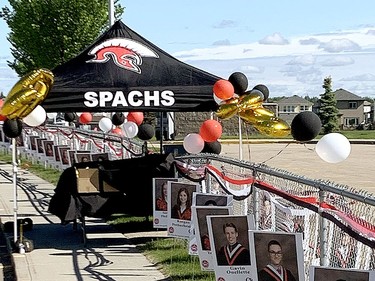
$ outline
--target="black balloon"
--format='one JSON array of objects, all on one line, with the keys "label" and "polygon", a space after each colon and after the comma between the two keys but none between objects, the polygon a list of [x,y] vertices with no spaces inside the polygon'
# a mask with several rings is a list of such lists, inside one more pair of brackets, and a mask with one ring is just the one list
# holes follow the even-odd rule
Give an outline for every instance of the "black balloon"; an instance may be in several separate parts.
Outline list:
[{"label": "black balloon", "polygon": [[72,112],[68,112],[64,114],[64,117],[65,121],[70,122],[72,122],[76,120],[76,114]]},{"label": "black balloon", "polygon": [[269,90],[266,86],[262,84],[260,84],[256,85],[253,89],[254,90],[258,90],[262,92],[264,97],[263,101],[266,101],[268,99],[269,95]]},{"label": "black balloon", "polygon": [[22,121],[18,119],[14,119],[10,120],[11,119],[6,119],[3,124],[3,129],[4,135],[8,137],[9,138],[15,138],[21,135],[23,126]]},{"label": "black balloon", "polygon": [[116,112],[112,117],[112,121],[113,125],[118,126],[122,125],[123,124],[125,120],[125,116],[124,114],[120,112]]},{"label": "black balloon", "polygon": [[220,154],[221,152],[221,146],[220,142],[216,141],[212,142],[205,142],[204,147],[202,151],[202,153],[207,153]]},{"label": "black balloon", "polygon": [[137,135],[139,139],[144,140],[148,140],[152,138],[154,136],[155,132],[154,127],[152,125],[145,123],[143,124],[141,124],[138,128],[138,133]]},{"label": "black balloon", "polygon": [[322,125],[321,121],[317,114],[313,112],[309,111],[304,111],[295,116],[291,124],[291,133],[294,139],[298,141],[304,142],[309,141],[315,138],[319,133],[321,129]]},{"label": "black balloon", "polygon": [[234,88],[234,92],[239,95],[242,95],[246,90],[248,86],[248,80],[245,74],[244,74],[240,72],[235,72],[231,74],[228,80],[232,84]]},{"label": "black balloon", "polygon": [[257,95],[264,101],[265,100],[264,97],[263,93],[261,91],[257,89],[253,89],[250,91],[246,92],[246,94]]}]

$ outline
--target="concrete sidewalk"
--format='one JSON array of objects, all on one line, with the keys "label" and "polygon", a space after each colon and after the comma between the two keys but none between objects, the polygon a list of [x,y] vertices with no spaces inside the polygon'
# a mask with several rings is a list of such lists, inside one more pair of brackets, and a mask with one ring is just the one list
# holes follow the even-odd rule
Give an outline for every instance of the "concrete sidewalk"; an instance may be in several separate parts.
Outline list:
[{"label": "concrete sidewalk", "polygon": [[[15,268],[15,274],[18,281],[35,280],[40,281],[61,280],[140,280],[144,281],[153,280],[169,280],[158,269],[156,265],[151,263],[144,255],[139,252],[134,244],[122,234],[117,232],[102,220],[93,218],[87,218],[85,227],[87,240],[85,248],[82,229],[73,230],[73,224],[61,225],[59,219],[47,211],[50,199],[54,192],[54,186],[27,171],[19,170],[18,175],[18,218],[31,218],[33,222],[33,229],[24,233],[25,237],[32,240],[35,249],[22,255],[14,250],[12,254]],[[2,223],[14,220],[13,201],[14,195],[12,177],[12,165],[0,163],[0,180],[1,184],[0,195],[0,214]],[[146,234],[153,236],[168,236],[165,230]],[[5,234],[13,245],[13,232]]]}]

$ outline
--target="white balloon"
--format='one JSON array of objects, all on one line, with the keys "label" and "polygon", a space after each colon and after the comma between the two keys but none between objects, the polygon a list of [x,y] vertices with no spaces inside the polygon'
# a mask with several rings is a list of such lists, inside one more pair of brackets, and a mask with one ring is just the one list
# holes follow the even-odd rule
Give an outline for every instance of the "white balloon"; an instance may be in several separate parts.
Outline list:
[{"label": "white balloon", "polygon": [[214,94],[213,95],[214,100],[219,106],[223,101],[224,103],[224,100],[219,98]]},{"label": "white balloon", "polygon": [[203,139],[200,135],[195,133],[190,133],[192,134],[188,134],[184,139],[183,144],[184,149],[189,153],[194,154],[200,153],[203,150],[204,146],[205,143]]},{"label": "white balloon", "polygon": [[98,124],[100,129],[104,132],[108,132],[112,130],[113,124],[110,118],[106,117],[104,117],[99,120],[99,124]]},{"label": "white balloon", "polygon": [[53,119],[57,117],[57,113],[47,113],[47,117],[50,119]]},{"label": "white balloon", "polygon": [[344,161],[350,155],[351,149],[351,145],[348,139],[343,135],[339,133],[329,133],[321,138],[316,145],[315,150],[319,157],[323,160],[329,163],[338,163]]},{"label": "white balloon", "polygon": [[124,123],[123,124],[123,128],[125,137],[130,138],[135,138],[133,137],[137,136],[138,132],[139,131],[138,126],[135,122],[129,121]]},{"label": "white balloon", "polygon": [[42,106],[38,105],[39,106],[36,106],[34,110],[27,115],[27,116],[23,118],[23,122],[28,125],[32,127],[36,127],[44,123],[46,119],[47,115],[45,110]]}]

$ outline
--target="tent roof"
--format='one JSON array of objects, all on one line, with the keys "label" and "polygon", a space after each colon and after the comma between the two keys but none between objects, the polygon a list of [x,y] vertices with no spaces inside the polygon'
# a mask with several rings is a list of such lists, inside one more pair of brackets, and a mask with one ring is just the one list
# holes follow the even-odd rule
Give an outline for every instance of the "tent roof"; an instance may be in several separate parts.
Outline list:
[{"label": "tent roof", "polygon": [[52,70],[55,76],[55,81],[52,89],[42,104],[47,112],[100,112],[131,111],[149,111],[153,112],[168,111],[178,112],[211,111],[216,110],[218,106],[214,100],[212,90],[214,83],[221,78],[182,62],[173,57],[129,28],[122,21],[117,21],[112,27],[79,55]]}]

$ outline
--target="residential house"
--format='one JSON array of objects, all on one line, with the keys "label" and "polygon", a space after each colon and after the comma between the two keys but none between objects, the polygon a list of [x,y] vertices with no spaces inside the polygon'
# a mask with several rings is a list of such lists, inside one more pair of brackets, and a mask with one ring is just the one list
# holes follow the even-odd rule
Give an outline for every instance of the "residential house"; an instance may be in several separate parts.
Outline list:
[{"label": "residential house", "polygon": [[341,88],[333,92],[335,96],[337,103],[337,107],[339,111],[339,124],[341,129],[345,129],[356,128],[359,124],[363,124],[369,121],[371,109],[371,104],[369,105],[367,101],[363,98],[348,91]]},{"label": "residential house", "polygon": [[[337,103],[336,107],[338,108],[339,114],[339,123],[340,129],[350,129],[357,128],[358,125],[363,124],[368,124],[373,122],[373,113],[372,104],[363,98],[348,91],[341,88],[333,92]],[[319,100],[313,107],[313,111],[318,114],[320,105]]]},{"label": "residential house", "polygon": [[296,95],[290,97],[286,97],[277,101],[278,107],[278,116],[283,120],[291,124],[291,123],[295,116],[301,112],[306,111],[312,111],[312,109],[313,103],[303,98]]}]

